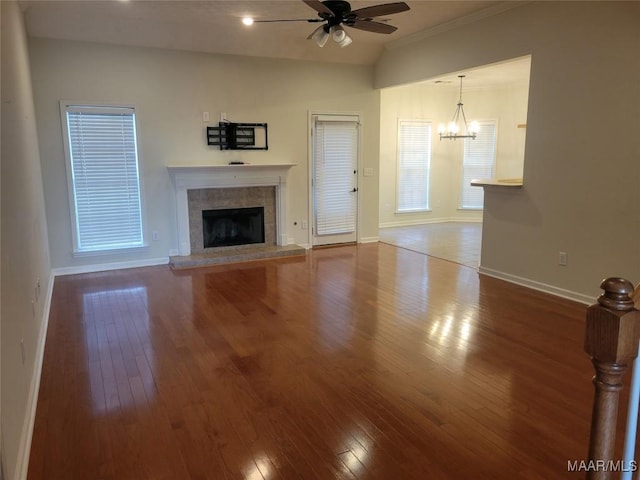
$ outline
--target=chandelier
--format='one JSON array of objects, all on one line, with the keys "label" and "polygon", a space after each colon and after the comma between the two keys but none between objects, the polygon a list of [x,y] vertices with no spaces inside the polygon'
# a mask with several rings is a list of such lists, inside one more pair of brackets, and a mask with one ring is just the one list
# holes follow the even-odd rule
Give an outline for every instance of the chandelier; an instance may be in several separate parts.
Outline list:
[{"label": "chandelier", "polygon": [[[451,121],[445,126],[444,124],[440,124],[438,129],[440,140],[445,139],[450,139],[455,140],[459,138],[468,138],[475,139],[479,131],[479,124],[474,121],[468,124],[465,114],[462,101],[462,81],[465,75],[457,75],[460,79],[460,89],[459,100]],[[462,117],[463,124],[460,123],[460,117]]]}]

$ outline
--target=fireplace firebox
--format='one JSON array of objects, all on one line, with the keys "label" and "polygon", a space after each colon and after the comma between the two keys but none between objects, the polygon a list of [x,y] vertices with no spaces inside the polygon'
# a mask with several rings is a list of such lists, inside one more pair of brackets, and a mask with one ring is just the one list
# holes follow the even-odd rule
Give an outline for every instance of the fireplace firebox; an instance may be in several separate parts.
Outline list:
[{"label": "fireplace firebox", "polygon": [[204,248],[244,245],[260,243],[265,243],[264,212],[264,207],[251,207],[247,208],[202,210],[203,234]]}]

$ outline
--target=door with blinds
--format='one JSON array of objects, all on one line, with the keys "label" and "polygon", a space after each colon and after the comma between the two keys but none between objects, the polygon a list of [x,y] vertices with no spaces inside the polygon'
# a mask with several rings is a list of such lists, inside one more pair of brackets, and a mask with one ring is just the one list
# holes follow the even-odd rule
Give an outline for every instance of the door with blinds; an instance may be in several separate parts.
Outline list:
[{"label": "door with blinds", "polygon": [[312,233],[312,244],[315,246],[339,243],[355,242],[357,238],[358,184],[358,168],[359,120],[358,116],[314,115],[312,133],[312,200],[313,210]]}]

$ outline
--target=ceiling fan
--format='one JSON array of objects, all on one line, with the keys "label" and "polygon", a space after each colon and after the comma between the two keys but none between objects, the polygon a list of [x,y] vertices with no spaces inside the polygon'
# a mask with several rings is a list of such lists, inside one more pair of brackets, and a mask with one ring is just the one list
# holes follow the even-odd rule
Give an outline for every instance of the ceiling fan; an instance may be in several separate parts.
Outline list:
[{"label": "ceiling fan", "polygon": [[323,24],[314,30],[306,39],[313,39],[319,47],[324,47],[330,35],[340,47],[345,47],[352,43],[352,40],[344,29],[342,25],[374,33],[389,34],[397,30],[397,27],[372,20],[377,17],[403,12],[411,8],[404,2],[398,2],[371,6],[353,10],[348,2],[343,0],[303,0],[307,5],[316,10],[319,18],[303,19],[256,20],[250,23],[261,23],[295,21],[303,21],[311,23],[323,22]]}]

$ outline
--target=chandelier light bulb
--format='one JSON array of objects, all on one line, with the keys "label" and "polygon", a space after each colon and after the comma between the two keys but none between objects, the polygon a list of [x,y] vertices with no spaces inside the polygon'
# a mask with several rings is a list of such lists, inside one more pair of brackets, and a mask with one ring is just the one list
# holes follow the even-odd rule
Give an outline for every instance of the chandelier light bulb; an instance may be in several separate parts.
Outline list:
[{"label": "chandelier light bulb", "polygon": [[448,132],[451,134],[457,134],[459,130],[459,129],[458,125],[455,122],[451,121],[453,122],[449,122],[448,128]]},{"label": "chandelier light bulb", "polygon": [[475,134],[479,133],[480,129],[480,126],[478,122],[476,121],[472,121],[470,125],[469,131],[470,133]]}]

